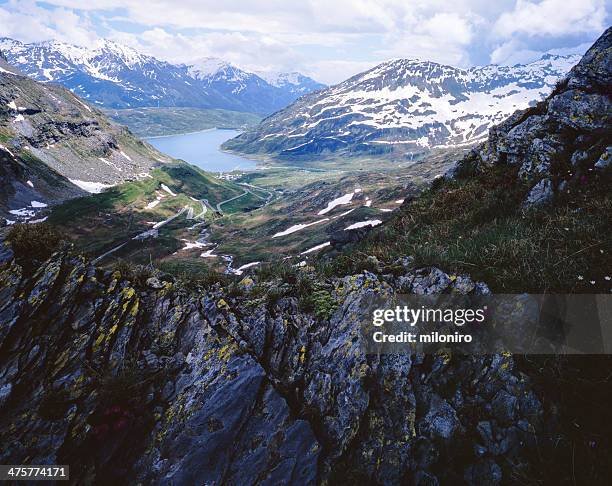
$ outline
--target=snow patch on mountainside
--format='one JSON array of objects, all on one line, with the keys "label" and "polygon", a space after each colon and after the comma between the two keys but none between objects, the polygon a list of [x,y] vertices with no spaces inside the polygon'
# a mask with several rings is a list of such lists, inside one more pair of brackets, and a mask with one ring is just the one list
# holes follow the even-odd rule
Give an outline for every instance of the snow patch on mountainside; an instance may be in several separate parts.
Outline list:
[{"label": "snow patch on mountainside", "polygon": [[547,55],[528,65],[502,66],[494,65],[462,69],[430,62],[406,59],[391,60],[329,88],[306,95],[287,108],[267,118],[258,126],[227,143],[225,147],[248,153],[272,153],[291,157],[343,151],[354,153],[376,153],[398,152],[408,157],[435,147],[468,145],[486,137],[488,129],[502,121],[518,109],[524,109],[544,98],[578,60],[579,56],[561,56]]},{"label": "snow patch on mountainside", "polygon": [[304,229],[311,226],[322,223],[329,220],[329,218],[323,218],[325,219],[318,220],[311,223],[300,224],[294,225],[287,229],[283,231],[277,233],[272,236],[272,238],[275,238],[288,235]]}]

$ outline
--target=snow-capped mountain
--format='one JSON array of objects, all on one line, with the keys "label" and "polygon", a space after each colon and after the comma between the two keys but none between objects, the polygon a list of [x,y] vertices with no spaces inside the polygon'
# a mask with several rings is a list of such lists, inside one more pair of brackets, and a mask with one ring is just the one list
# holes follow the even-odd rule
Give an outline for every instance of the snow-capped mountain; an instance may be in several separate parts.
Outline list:
[{"label": "snow-capped mountain", "polygon": [[191,65],[175,65],[138,52],[131,48],[104,39],[89,47],[81,47],[54,41],[27,44],[3,37],[0,41],[0,49],[6,56],[9,62],[34,79],[44,82],[55,82],[66,86],[76,94],[100,106],[110,108],[128,108],[152,106],[219,108],[263,114],[268,114],[284,107],[305,93],[323,86],[308,78],[300,75],[299,84],[273,85],[256,74],[241,69],[220,59],[206,58]]},{"label": "snow-capped mountain", "polygon": [[390,60],[334,86],[304,96],[293,104],[265,119],[255,128],[226,143],[227,148],[248,153],[264,153],[285,156],[310,156],[323,153],[383,153],[392,152],[409,157],[437,146],[468,144],[486,137],[488,129],[501,121],[518,109],[522,109],[544,98],[578,60],[580,56],[560,56],[546,55],[539,60],[525,65],[506,66],[490,65],[465,70],[435,63],[404,59]]},{"label": "snow-capped mountain", "polygon": [[290,90],[300,96],[309,92],[315,91],[324,87],[325,86],[298,72],[271,72],[257,71],[256,74],[273,86]]},{"label": "snow-capped mountain", "polygon": [[[188,74],[198,81],[206,92],[213,92],[223,99],[223,105],[228,106],[239,102],[243,106],[252,107],[248,111],[267,114],[287,106],[303,94],[324,86],[304,76],[294,84],[271,83],[260,74],[244,70],[222,59],[207,57],[187,65]],[[286,76],[283,72],[280,77]]]}]

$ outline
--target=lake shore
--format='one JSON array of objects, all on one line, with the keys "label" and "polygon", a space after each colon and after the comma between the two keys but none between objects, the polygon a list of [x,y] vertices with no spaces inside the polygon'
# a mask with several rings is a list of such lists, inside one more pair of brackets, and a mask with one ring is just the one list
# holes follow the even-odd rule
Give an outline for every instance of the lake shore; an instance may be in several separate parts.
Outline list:
[{"label": "lake shore", "polygon": [[229,153],[221,149],[221,145],[226,141],[242,133],[237,130],[222,128],[215,129],[206,129],[178,135],[170,135],[144,138],[144,140],[152,145],[158,150],[171,157],[183,160],[209,172],[253,171],[258,169],[258,161],[237,154]]}]

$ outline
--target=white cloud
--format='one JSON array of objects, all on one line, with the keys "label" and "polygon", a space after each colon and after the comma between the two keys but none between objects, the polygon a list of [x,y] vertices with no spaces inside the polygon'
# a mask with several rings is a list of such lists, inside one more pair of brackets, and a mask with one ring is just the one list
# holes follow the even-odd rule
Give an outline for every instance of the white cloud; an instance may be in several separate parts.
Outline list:
[{"label": "white cloud", "polygon": [[340,60],[331,60],[327,61],[319,61],[304,65],[303,73],[315,79],[330,85],[338,83],[345,80],[354,75],[370,69],[376,65],[376,62]]},{"label": "white cloud", "polygon": [[468,18],[464,17],[457,13],[443,12],[436,14],[421,24],[420,29],[421,33],[426,34],[432,38],[446,42],[450,42],[462,45],[467,45],[472,40],[473,32],[473,28],[471,22]]},{"label": "white cloud", "polygon": [[517,33],[533,36],[557,36],[592,32],[601,33],[605,27],[606,10],[604,0],[544,0],[538,3],[527,0],[518,0],[512,11],[503,13],[496,22],[494,26],[494,33],[502,37],[508,38]]},{"label": "white cloud", "polygon": [[512,40],[502,44],[492,51],[490,58],[491,63],[503,65],[525,64],[536,60],[542,57],[543,52],[526,48],[520,41]]},{"label": "white cloud", "polygon": [[299,70],[327,83],[333,83],[390,58],[399,57],[419,58],[463,67],[492,60],[501,63],[523,62],[541,53],[543,46],[537,42],[545,35],[548,49],[591,42],[602,31],[607,21],[605,0],[494,0],[304,0],[292,2],[280,0],[147,0],[47,0],[43,3],[30,0],[10,0],[0,6],[0,33],[26,41],[56,39],[82,45],[91,44],[99,34],[129,45],[148,54],[173,62],[186,62],[207,56],[220,57],[251,70]]},{"label": "white cloud", "polygon": [[87,17],[77,15],[73,10],[62,8],[50,10],[39,7],[33,0],[12,0],[0,6],[0,30],[3,36],[13,37],[26,42],[34,42],[55,39],[81,45],[86,45],[94,41],[97,37],[91,24]]}]

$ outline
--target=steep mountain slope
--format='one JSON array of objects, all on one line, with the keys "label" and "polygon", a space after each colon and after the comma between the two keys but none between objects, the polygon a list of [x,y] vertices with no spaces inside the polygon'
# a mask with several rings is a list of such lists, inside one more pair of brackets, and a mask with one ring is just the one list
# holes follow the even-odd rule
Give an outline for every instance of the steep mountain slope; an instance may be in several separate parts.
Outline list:
[{"label": "steep mountain slope", "polygon": [[304,76],[292,77],[292,82],[273,85],[256,75],[240,69],[220,59],[208,58],[192,65],[176,65],[139,53],[133,49],[104,39],[92,47],[80,47],[58,42],[49,42],[26,44],[4,37],[0,42],[0,50],[4,51],[9,62],[38,81],[60,83],[82,98],[106,108],[168,107],[220,108],[230,110],[263,114],[269,114],[287,105],[303,93],[323,86]]},{"label": "steep mountain slope", "polygon": [[467,144],[486,137],[487,130],[518,109],[525,108],[546,96],[555,84],[578,60],[577,56],[547,56],[528,65],[519,65],[511,67],[487,66],[463,70],[430,62],[402,59],[389,61],[337,85],[305,96],[290,106],[265,119],[255,128],[226,143],[226,148],[240,152],[269,154],[290,157],[310,156],[328,153],[356,154],[394,152],[399,155],[409,157],[437,146]]},{"label": "steep mountain slope", "polygon": [[3,215],[8,210],[15,211],[24,208],[26,200],[47,204],[89,191],[99,190],[103,187],[125,181],[145,177],[150,168],[171,160],[135,137],[125,128],[110,122],[101,111],[84,103],[66,89],[59,86],[42,84],[16,72],[3,63],[0,74],[0,147],[5,163],[3,167],[5,182],[1,188]]},{"label": "steep mountain slope", "polygon": [[442,177],[436,179],[430,191],[413,201],[406,201],[398,214],[384,228],[374,230],[368,240],[346,251],[389,258],[410,254],[420,262],[437,265],[458,272],[468,271],[501,292],[566,292],[607,293],[612,292],[612,234],[610,230],[610,212],[612,208],[612,60],[612,28],[609,28],[587,52],[549,97],[530,108],[516,112],[503,122],[490,130],[488,140],[474,148]]}]

